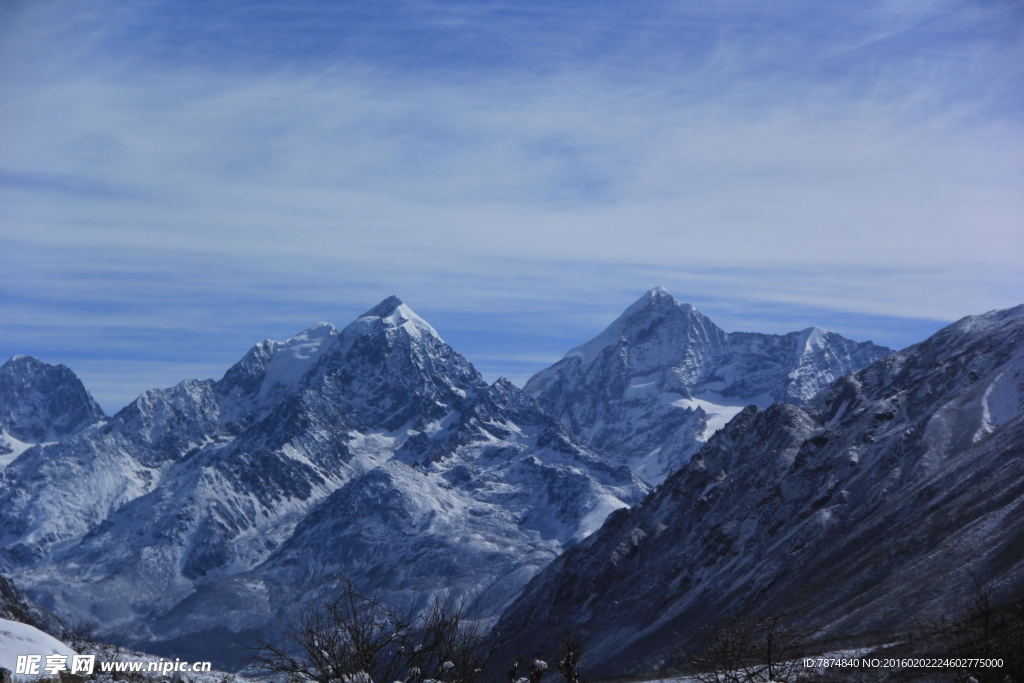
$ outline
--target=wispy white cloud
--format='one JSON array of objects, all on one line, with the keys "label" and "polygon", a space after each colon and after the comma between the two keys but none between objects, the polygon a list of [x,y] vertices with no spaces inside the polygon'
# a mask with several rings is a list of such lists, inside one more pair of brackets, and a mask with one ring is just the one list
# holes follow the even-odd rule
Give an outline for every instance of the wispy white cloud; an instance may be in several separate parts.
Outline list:
[{"label": "wispy white cloud", "polygon": [[[812,311],[845,315],[883,344],[906,340],[892,329],[896,319],[936,321],[1024,301],[1024,133],[1018,89],[1024,73],[1020,35],[999,23],[1012,6],[876,2],[832,8],[796,3],[781,10],[746,1],[674,6],[629,18],[609,5],[566,9],[415,3],[385,17],[350,5],[241,4],[186,31],[189,16],[148,17],[146,11],[171,5],[120,3],[92,17],[68,4],[40,4],[0,16],[0,236],[5,250],[2,352],[64,352],[85,338],[98,358],[105,343],[155,356],[188,339],[204,357],[227,358],[263,336],[282,337],[322,318],[340,324],[392,292],[446,325],[494,372],[522,373],[530,359],[556,356],[602,326],[644,289],[660,282],[734,329],[794,328]],[[494,350],[484,332],[514,329],[513,345]],[[312,47],[296,55],[285,48],[304,35]],[[347,28],[336,35],[322,28],[341,16]]]}]

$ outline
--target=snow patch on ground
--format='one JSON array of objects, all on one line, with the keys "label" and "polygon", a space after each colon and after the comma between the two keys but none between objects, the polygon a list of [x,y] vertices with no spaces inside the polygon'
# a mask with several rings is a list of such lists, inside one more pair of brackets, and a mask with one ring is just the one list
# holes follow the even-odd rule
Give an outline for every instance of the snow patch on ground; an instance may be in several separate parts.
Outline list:
[{"label": "snow patch on ground", "polygon": [[[44,658],[41,664],[45,666],[45,656],[55,654],[70,656],[77,654],[70,648],[52,636],[32,626],[18,622],[4,619],[0,619],[0,667],[6,668],[14,672],[16,668],[17,657],[21,655],[40,655]],[[15,674],[11,677],[16,681],[27,681],[38,677]],[[41,669],[42,675],[48,675]]]},{"label": "snow patch on ground", "polygon": [[982,397],[983,422],[988,432],[1015,418],[1024,408],[1024,372],[1024,352],[1001,369],[987,386]]},{"label": "snow patch on ground", "polygon": [[609,494],[602,494],[593,506],[583,517],[580,521],[572,541],[576,542],[589,536],[602,526],[607,517],[616,510],[630,506],[619,499]]},{"label": "snow patch on ground", "polygon": [[625,390],[624,395],[625,398],[634,398],[648,396],[653,394],[657,391],[659,381],[663,374],[662,370],[644,376],[632,378]]}]

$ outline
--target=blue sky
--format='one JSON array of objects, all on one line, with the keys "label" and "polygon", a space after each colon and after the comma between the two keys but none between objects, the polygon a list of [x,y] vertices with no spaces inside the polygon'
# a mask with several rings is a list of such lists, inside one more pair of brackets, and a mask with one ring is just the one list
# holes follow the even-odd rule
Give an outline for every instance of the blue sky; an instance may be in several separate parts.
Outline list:
[{"label": "blue sky", "polygon": [[1024,301],[1024,4],[1009,1],[713,2],[350,2],[228,1],[0,2],[0,357],[25,353],[73,367],[109,412],[144,390],[190,377],[218,376],[259,339],[287,337],[321,319],[341,326],[391,293],[398,294],[491,379],[503,374],[520,382],[597,332],[646,289],[660,283],[729,330],[784,332],[816,324],[897,348],[919,340],[955,318]]}]

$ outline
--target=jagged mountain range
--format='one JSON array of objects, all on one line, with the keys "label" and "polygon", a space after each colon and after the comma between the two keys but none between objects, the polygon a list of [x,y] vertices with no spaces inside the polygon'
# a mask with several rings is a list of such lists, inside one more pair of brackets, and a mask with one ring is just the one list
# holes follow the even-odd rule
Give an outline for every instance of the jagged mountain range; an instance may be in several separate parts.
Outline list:
[{"label": "jagged mountain range", "polygon": [[[475,599],[481,618],[496,616],[532,575],[568,545],[595,530],[611,510],[637,503],[649,488],[624,466],[614,466],[585,447],[563,425],[507,381],[488,385],[471,365],[402,302],[392,296],[340,331],[319,324],[286,342],[259,343],[220,380],[189,380],[169,389],[148,391],[116,414],[61,440],[28,448],[4,468],[0,490],[0,566],[54,612],[98,620],[107,633],[131,632],[140,643],[154,643],[217,627],[235,631],[275,624],[328,589],[323,580],[334,571],[390,591],[392,600],[424,601],[439,590]],[[4,368],[31,362],[18,356]]]},{"label": "jagged mountain range", "polygon": [[577,631],[588,635],[591,673],[602,677],[657,670],[672,664],[674,651],[697,644],[699,629],[732,616],[794,615],[804,633],[819,628],[823,637],[851,637],[896,633],[957,613],[978,586],[995,602],[1024,592],[1024,306],[963,319],[924,341],[839,379],[803,406],[779,403],[764,410],[748,406],[639,505],[613,513],[601,530],[567,551],[536,577],[502,618],[500,629],[527,622],[532,626],[508,646],[510,652],[542,650],[556,633]]},{"label": "jagged mountain range", "polygon": [[284,342],[265,341],[255,346],[219,380],[188,380],[168,389],[150,390],[107,419],[71,372],[20,355],[3,364],[0,397],[0,437],[7,445],[0,482],[0,568],[47,608],[74,620],[95,619],[109,635],[125,635],[137,646],[186,652],[242,634],[267,634],[331,591],[330,575],[343,574],[394,602],[416,607],[440,592],[466,599],[478,618],[495,619],[552,559],[596,530],[610,513],[640,503],[651,486],[688,458],[741,404],[783,398],[802,401],[833,380],[888,351],[816,329],[781,336],[723,332],[691,307],[655,288],[598,337],[530,381],[525,392],[503,380],[490,384],[425,321],[392,296],[340,331],[323,322]]},{"label": "jagged mountain range", "polygon": [[614,461],[625,464],[654,485],[664,480],[668,473],[681,467],[713,433],[747,405],[767,406],[778,401],[801,405],[836,379],[892,352],[870,342],[856,343],[833,332],[814,327],[784,335],[724,331],[690,305],[681,303],[659,286],[646,293],[597,337],[570,350],[561,361],[533,376],[523,389],[569,426],[579,437]]}]

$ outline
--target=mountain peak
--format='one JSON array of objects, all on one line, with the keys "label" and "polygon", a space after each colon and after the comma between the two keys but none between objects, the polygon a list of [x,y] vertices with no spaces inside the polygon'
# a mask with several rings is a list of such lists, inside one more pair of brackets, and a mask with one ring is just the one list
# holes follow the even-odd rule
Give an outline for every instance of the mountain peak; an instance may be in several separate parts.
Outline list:
[{"label": "mountain peak", "polygon": [[12,357],[0,367],[36,367],[40,368],[45,367],[48,365],[33,356],[17,354]]},{"label": "mountain peak", "polygon": [[798,355],[810,353],[817,349],[822,349],[827,345],[826,336],[831,331],[815,326],[801,330],[799,334],[798,351]]},{"label": "mountain peak", "polygon": [[442,341],[436,330],[395,295],[391,295],[369,310],[346,327],[341,333],[343,337],[360,336],[372,333],[384,328],[396,328],[404,330],[413,337],[418,339],[424,334],[434,337]]},{"label": "mountain peak", "polygon": [[395,295],[390,295],[375,306],[363,314],[360,318],[372,317],[385,318],[391,315],[400,307],[405,305],[403,301]]},{"label": "mountain peak", "polygon": [[693,305],[681,303],[672,296],[667,289],[659,285],[647,291],[596,337],[585,343],[573,348],[565,354],[564,358],[579,357],[585,364],[593,359],[603,348],[615,344],[627,329],[631,320],[638,314],[648,309],[655,310],[663,310],[674,307],[687,314],[697,312]]},{"label": "mountain peak", "polygon": [[22,441],[34,443],[57,439],[104,418],[104,413],[73,372],[64,365],[51,365],[27,355],[16,355],[0,366],[0,424],[9,434]]},{"label": "mountain peak", "polygon": [[690,304],[681,303],[664,287],[659,285],[645,292],[630,308],[642,308],[648,305],[654,304],[659,305],[674,304],[687,309],[694,309]]},{"label": "mountain peak", "polygon": [[337,335],[336,327],[329,323],[321,322],[312,326],[283,342],[270,342],[271,355],[266,367],[264,378],[259,392],[261,397],[266,396],[272,388],[279,385],[287,390],[294,390],[307,370],[315,364],[330,346],[332,337]]},{"label": "mountain peak", "polygon": [[695,307],[688,303],[683,303],[677,300],[665,287],[659,285],[646,292],[623,312],[619,319],[626,319],[643,310],[649,308],[656,309],[677,308],[686,313],[696,312]]}]

